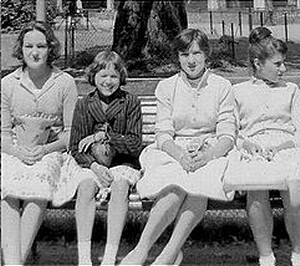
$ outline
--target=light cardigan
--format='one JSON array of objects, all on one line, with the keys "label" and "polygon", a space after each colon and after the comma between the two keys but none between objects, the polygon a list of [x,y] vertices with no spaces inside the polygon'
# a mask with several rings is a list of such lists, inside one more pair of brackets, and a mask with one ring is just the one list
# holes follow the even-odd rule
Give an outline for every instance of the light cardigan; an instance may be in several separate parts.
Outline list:
[{"label": "light cardigan", "polygon": [[1,91],[2,95],[1,100],[1,141],[2,151],[12,155],[13,143],[13,121],[14,117],[31,114],[38,112],[49,114],[53,114],[59,117],[59,121],[54,125],[59,132],[57,136],[62,143],[63,149],[67,149],[69,141],[73,112],[77,98],[77,88],[74,79],[68,74],[54,67],[51,75],[39,93],[36,93],[35,87],[29,78],[27,73],[20,68],[5,77],[1,80]]},{"label": "light cardigan", "polygon": [[156,135],[156,140],[158,148],[162,147],[165,141],[178,137],[201,137],[206,136],[215,137],[227,136],[235,141],[236,133],[236,121],[234,115],[234,98],[231,85],[229,81],[207,70],[203,76],[204,78],[197,89],[191,87],[186,80],[182,73],[177,74],[160,82],[157,87],[155,94],[157,99],[157,112],[155,129]]},{"label": "light cardigan", "polygon": [[233,86],[238,115],[237,115],[240,131],[238,145],[244,140],[266,130],[270,130],[281,131],[291,135],[296,147],[300,147],[300,92],[299,88],[295,83],[287,82],[286,83],[282,82],[282,85],[277,87],[270,87],[263,81],[252,77],[250,80],[237,84]]}]

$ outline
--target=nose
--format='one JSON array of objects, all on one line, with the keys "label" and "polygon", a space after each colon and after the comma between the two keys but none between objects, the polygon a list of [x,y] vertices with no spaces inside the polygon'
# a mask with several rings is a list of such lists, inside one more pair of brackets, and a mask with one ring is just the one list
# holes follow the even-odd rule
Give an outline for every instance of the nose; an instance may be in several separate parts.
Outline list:
[{"label": "nose", "polygon": [[193,54],[189,54],[188,59],[189,64],[190,63],[194,63],[195,62],[195,58]]},{"label": "nose", "polygon": [[286,71],[286,67],[284,63],[282,63],[279,68],[280,72],[282,72],[282,73]]}]

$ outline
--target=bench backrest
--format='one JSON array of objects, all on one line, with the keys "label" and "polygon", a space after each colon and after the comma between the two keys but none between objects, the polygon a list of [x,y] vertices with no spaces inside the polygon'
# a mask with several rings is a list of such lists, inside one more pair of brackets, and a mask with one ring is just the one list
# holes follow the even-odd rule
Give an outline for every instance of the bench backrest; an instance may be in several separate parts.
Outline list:
[{"label": "bench backrest", "polygon": [[156,112],[156,101],[155,96],[151,95],[145,95],[143,96],[139,96],[138,98],[140,99],[141,103],[142,114],[143,120],[143,126],[142,130],[143,136],[143,145],[145,146],[149,144],[154,142],[154,131]]}]

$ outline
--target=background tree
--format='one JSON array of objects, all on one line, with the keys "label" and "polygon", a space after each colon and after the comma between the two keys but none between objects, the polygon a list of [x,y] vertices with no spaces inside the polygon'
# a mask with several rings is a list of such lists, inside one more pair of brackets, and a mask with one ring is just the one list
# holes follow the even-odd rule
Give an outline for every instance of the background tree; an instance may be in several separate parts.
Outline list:
[{"label": "background tree", "polygon": [[139,59],[158,57],[160,53],[170,52],[169,44],[178,33],[187,26],[186,0],[176,1],[157,1],[151,0],[145,1],[119,0],[117,3],[117,14],[114,27],[113,42],[113,49],[117,51],[129,64],[133,60],[136,64]]}]

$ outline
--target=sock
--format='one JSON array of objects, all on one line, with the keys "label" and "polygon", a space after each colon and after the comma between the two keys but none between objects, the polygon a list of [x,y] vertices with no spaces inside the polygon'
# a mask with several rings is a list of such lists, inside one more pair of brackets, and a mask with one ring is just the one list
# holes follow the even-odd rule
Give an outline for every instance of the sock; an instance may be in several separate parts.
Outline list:
[{"label": "sock", "polygon": [[291,258],[292,266],[300,266],[300,253],[292,252]]},{"label": "sock", "polygon": [[275,262],[276,260],[274,254],[274,253],[269,254],[271,255],[265,256],[260,256],[259,261],[259,265],[262,266],[275,266]]},{"label": "sock", "polygon": [[118,245],[116,245],[106,244],[105,250],[102,263],[101,265],[111,264],[115,264],[115,261],[118,249]]},{"label": "sock", "polygon": [[78,241],[78,264],[81,265],[92,265],[91,258],[91,241]]}]

